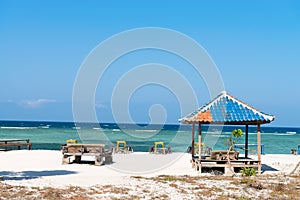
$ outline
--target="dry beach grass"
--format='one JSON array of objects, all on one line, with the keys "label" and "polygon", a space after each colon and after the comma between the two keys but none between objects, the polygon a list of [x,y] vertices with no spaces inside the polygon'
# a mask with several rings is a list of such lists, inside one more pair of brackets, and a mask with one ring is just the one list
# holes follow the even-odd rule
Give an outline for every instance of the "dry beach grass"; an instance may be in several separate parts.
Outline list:
[{"label": "dry beach grass", "polygon": [[190,176],[176,176],[162,175],[154,177],[131,177],[131,184],[122,185],[117,186],[113,185],[102,185],[87,187],[68,186],[64,188],[42,187],[34,187],[14,186],[3,183],[0,184],[0,199],[45,199],[49,200],[56,199],[69,199],[73,200],[94,199],[296,199],[300,199],[300,174],[292,176],[278,175],[270,175],[248,178],[243,177],[209,176],[196,177]]}]

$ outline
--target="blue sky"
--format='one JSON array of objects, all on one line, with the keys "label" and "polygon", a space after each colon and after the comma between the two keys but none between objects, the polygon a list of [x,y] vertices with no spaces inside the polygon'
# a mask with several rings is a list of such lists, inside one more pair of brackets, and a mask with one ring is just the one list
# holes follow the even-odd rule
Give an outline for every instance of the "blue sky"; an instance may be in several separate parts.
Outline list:
[{"label": "blue sky", "polygon": [[[300,126],[300,92],[298,80],[300,72],[300,61],[299,57],[300,47],[300,3],[296,1],[128,1],[25,1],[6,1],[0,0],[0,63],[1,71],[0,120],[35,120],[72,121],[72,97],[73,85],[80,66],[91,50],[101,42],[113,35],[129,29],[147,27],[161,27],[176,30],[192,38],[205,48],[216,64],[222,76],[227,92],[239,99],[265,112],[277,116],[272,126]],[[110,109],[110,93],[115,83],[124,73],[137,65],[150,62],[162,62],[172,66],[190,80],[197,94],[199,106],[210,100],[206,90],[205,85],[201,79],[197,80],[192,70],[187,70],[186,63],[166,53],[154,51],[144,51],[118,60],[108,73],[105,80],[99,84],[95,99],[97,112],[101,121],[113,121]],[[148,86],[138,91],[133,95],[130,107],[133,119],[138,122],[149,122],[148,110],[151,105],[156,103],[164,105],[168,115],[167,123],[176,123],[181,114],[175,96],[165,89],[155,86]],[[127,66],[120,70],[120,66]]]}]

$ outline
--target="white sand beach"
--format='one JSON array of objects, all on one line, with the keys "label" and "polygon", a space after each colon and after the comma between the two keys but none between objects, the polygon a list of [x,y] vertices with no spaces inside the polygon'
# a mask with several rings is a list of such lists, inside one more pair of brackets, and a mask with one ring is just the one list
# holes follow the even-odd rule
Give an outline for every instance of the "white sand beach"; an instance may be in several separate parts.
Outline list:
[{"label": "white sand beach", "polygon": [[[297,199],[300,195],[300,169],[292,176],[287,175],[292,171],[300,160],[300,155],[262,155],[263,171],[263,175],[253,178],[246,178],[239,175],[234,177],[212,175],[208,173],[204,173],[200,174],[191,167],[190,159],[191,155],[186,153],[182,154],[175,153],[164,155],[157,155],[146,153],[118,154],[113,154],[113,163],[108,165],[96,166],[90,163],[78,164],[70,164],[62,165],[62,153],[59,151],[41,150],[21,150],[15,151],[0,152],[0,175],[3,179],[0,183],[0,191],[1,199],[46,199],[71,199],[75,200],[90,199],[206,199],[268,199],[276,197],[288,199]],[[159,165],[152,165],[152,163],[168,163],[172,160],[172,163],[158,169]],[[157,169],[152,171],[151,166]],[[146,170],[142,170],[144,165]]]},{"label": "white sand beach", "polygon": [[[125,185],[132,182],[131,176],[153,177],[161,175],[173,175],[178,176],[182,175],[197,176],[204,176],[209,174],[200,174],[191,167],[190,158],[190,154],[182,154],[176,153],[164,155],[155,155],[147,153],[117,154],[113,154],[113,163],[108,165],[99,166],[95,166],[91,164],[73,164],[61,165],[62,155],[60,151],[40,150],[21,150],[17,151],[0,152],[0,158],[1,162],[0,169],[0,175],[5,179],[2,182],[12,185],[47,187],[64,187],[72,185],[77,186],[87,187],[95,185],[105,185],[109,184],[116,185]],[[288,155],[270,154],[268,155],[262,155],[262,166],[263,175],[270,174],[290,174],[300,160],[300,155]],[[174,162],[158,170],[159,165],[152,166],[151,163]],[[150,166],[157,170],[152,170],[144,171],[140,168],[144,166]]]}]

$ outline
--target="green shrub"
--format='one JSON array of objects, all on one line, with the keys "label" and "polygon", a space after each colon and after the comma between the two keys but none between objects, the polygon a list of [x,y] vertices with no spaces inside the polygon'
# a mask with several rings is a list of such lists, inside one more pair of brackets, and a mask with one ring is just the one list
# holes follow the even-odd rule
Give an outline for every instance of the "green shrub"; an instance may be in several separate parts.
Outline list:
[{"label": "green shrub", "polygon": [[257,173],[255,169],[253,168],[247,168],[245,167],[241,170],[240,171],[243,175],[244,176],[248,176],[246,177],[252,176],[256,176],[256,172]]},{"label": "green shrub", "polygon": [[243,136],[243,131],[240,129],[236,129],[232,131],[232,135],[236,138],[241,138],[239,137]]},{"label": "green shrub", "polygon": [[243,131],[240,129],[235,129],[231,132],[233,133],[230,135],[229,141],[228,139],[229,149],[227,150],[232,151],[233,149],[233,147],[235,143],[239,141],[239,140],[243,135]]}]

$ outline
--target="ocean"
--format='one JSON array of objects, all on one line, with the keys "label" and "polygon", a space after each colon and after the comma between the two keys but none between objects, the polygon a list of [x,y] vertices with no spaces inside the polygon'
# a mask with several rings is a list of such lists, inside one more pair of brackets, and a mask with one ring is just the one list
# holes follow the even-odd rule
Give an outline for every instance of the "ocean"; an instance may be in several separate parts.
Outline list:
[{"label": "ocean", "polygon": [[[66,144],[66,140],[75,139],[79,142],[88,143],[105,143],[109,149],[111,145],[115,145],[116,141],[126,141],[127,145],[131,146],[135,152],[147,152],[156,140],[164,142],[166,146],[170,146],[173,152],[185,152],[187,148],[191,145],[191,126],[187,125],[154,125],[148,126],[141,124],[137,127],[136,125],[126,124],[103,123],[99,124],[91,123],[81,123],[75,124],[71,122],[48,122],[26,121],[0,121],[0,139],[30,139],[33,149],[55,150],[59,150],[62,144]],[[300,144],[300,128],[284,127],[278,127],[262,126],[261,131],[261,143],[264,145],[264,154],[289,154],[291,149],[297,149]],[[213,150],[228,148],[228,140],[232,130],[240,128],[244,131],[244,126],[203,126],[203,134],[204,142],[207,142]],[[257,144],[256,126],[249,126],[249,144]],[[245,140],[243,135],[236,143],[243,144]],[[256,147],[252,147],[250,154],[256,152]],[[242,154],[244,152],[240,150]]]}]

